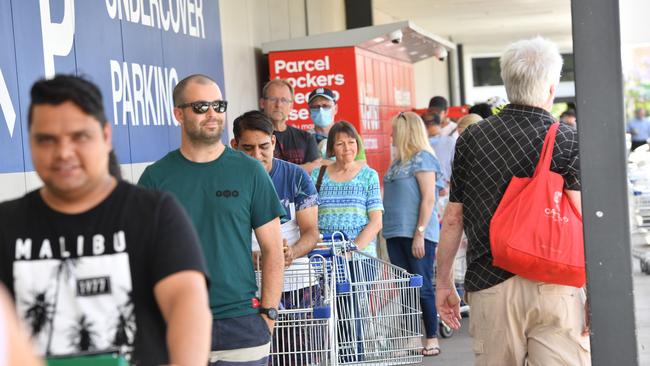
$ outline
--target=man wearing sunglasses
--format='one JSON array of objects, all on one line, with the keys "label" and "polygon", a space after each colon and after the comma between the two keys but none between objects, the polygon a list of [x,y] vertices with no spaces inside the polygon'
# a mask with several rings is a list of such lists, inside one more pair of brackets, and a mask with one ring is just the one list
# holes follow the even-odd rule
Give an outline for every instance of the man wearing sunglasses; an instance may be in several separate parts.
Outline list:
[{"label": "man wearing sunglasses", "polygon": [[[179,82],[173,91],[174,115],[181,126],[181,146],[147,168],[140,179],[139,185],[169,191],[179,199],[189,214],[198,232],[205,254],[212,283],[209,295],[213,319],[211,365],[265,365],[268,359],[271,335],[282,290],[284,261],[279,217],[286,213],[280,203],[269,175],[257,161],[224,145],[221,141],[227,105],[216,82],[205,75],[191,75]],[[256,234],[262,253],[262,277],[261,300],[256,299],[257,286],[251,255],[251,230]]]},{"label": "man wearing sunglasses", "polygon": [[260,109],[272,120],[274,127],[274,135],[277,141],[273,157],[299,165],[309,173],[315,168],[320,166],[320,155],[315,139],[310,133],[288,125],[287,121],[291,112],[293,107],[294,91],[293,86],[287,81],[283,79],[273,79],[266,84],[262,91],[262,97],[260,100]]}]

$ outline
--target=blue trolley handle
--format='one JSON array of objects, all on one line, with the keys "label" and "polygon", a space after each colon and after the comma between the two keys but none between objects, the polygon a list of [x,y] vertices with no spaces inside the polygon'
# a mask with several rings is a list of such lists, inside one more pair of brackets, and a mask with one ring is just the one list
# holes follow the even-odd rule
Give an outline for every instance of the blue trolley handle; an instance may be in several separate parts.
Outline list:
[{"label": "blue trolley handle", "polygon": [[327,233],[321,234],[322,240],[327,242],[336,241],[346,241],[348,240],[348,236],[344,233],[339,231],[332,233]]}]

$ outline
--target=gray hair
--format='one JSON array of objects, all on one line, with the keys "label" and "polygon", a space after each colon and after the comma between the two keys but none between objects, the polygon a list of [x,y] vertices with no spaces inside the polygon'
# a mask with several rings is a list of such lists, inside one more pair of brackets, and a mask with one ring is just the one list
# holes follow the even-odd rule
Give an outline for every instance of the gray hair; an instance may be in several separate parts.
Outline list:
[{"label": "gray hair", "polygon": [[542,106],[546,103],[550,86],[559,84],[563,61],[556,44],[539,36],[535,38],[518,41],[509,45],[500,59],[501,77],[504,82],[508,98],[512,103],[533,106]]}]

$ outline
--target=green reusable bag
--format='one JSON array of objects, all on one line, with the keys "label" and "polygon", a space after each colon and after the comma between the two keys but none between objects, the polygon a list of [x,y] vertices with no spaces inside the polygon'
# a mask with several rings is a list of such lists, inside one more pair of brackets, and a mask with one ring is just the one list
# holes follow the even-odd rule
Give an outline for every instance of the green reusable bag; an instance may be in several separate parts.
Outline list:
[{"label": "green reusable bag", "polygon": [[121,354],[114,352],[116,353],[89,354],[83,355],[74,355],[63,357],[52,357],[47,359],[47,365],[50,366],[90,366],[88,365],[97,366],[129,366],[128,362]]}]

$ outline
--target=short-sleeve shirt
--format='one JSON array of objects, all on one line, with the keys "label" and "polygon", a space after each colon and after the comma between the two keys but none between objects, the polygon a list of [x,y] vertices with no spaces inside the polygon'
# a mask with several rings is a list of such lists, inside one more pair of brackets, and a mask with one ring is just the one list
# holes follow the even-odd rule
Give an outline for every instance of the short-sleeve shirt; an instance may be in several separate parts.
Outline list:
[{"label": "short-sleeve shirt", "polygon": [[[364,166],[350,181],[340,182],[331,180],[327,169],[323,177],[319,193],[321,203],[318,212],[318,226],[321,233],[333,233],[337,231],[345,233],[353,241],[369,222],[369,211],[383,211],[379,180],[377,172],[368,166]],[[363,251],[376,257],[376,243],[373,239]],[[312,173],[312,181],[316,181],[321,168],[317,168]]]},{"label": "short-sleeve shirt", "polygon": [[449,182],[451,174],[451,163],[453,159],[455,144],[458,136],[447,136],[441,134],[429,139],[430,145],[434,150],[441,167],[441,174],[440,178],[444,183],[445,187]]},{"label": "short-sleeve shirt", "polygon": [[286,161],[299,165],[311,162],[320,158],[320,153],[314,137],[309,132],[301,130],[292,126],[287,126],[286,131],[274,131],[276,142],[274,153],[274,157]]},{"label": "short-sleeve shirt", "polygon": [[[287,240],[289,247],[293,245],[300,239],[300,232],[296,217],[296,212],[312,207],[317,206],[319,202],[318,194],[315,188],[314,184],[305,170],[294,164],[278,159],[273,158],[272,167],[269,173],[281,203],[286,213],[280,219],[282,227],[283,238]],[[259,244],[253,235],[253,242],[252,251],[260,251]]]},{"label": "short-sleeve shirt", "polygon": [[[281,227],[283,239],[287,239],[287,245],[294,246],[300,238],[300,228],[298,224],[296,213],[302,210],[317,206],[319,202],[318,194],[312,181],[305,170],[294,164],[274,158],[269,174],[272,180],[281,203],[287,213],[281,217]],[[291,265],[285,269],[285,275],[283,291],[289,291],[304,287],[311,282],[304,280],[310,275],[309,266],[309,258],[305,257],[295,258]],[[259,244],[253,235],[253,251],[260,251]],[[313,284],[317,283],[314,277]]]},{"label": "short-sleeve shirt", "polygon": [[268,174],[259,162],[241,152],[226,147],[223,153],[214,161],[202,163],[193,162],[187,159],[177,150],[170,152],[160,160],[146,168],[138,183],[143,186],[171,192],[181,203],[188,213],[199,235],[212,281],[210,292],[210,303],[214,319],[223,319],[252,314],[258,311],[252,307],[252,300],[255,296],[257,287],[251,256],[251,231],[285,214]]},{"label": "short-sleeve shirt", "polygon": [[628,121],[627,132],[632,133],[631,140],[637,142],[646,142],[650,137],[650,120],[645,118],[639,119],[635,118]]},{"label": "short-sleeve shirt", "polygon": [[166,325],[154,296],[154,286],[170,274],[192,269],[206,274],[206,268],[196,234],[188,218],[176,200],[169,194],[150,191],[121,181],[103,202],[85,212],[77,214],[66,214],[53,210],[43,200],[38,190],[30,192],[21,198],[0,204],[0,280],[8,286],[14,297],[18,313],[30,331],[34,343],[41,354],[63,355],[91,350],[99,351],[122,347],[133,348],[132,362],[144,365],[169,364],[166,340]]},{"label": "short-sleeve shirt", "polygon": [[294,164],[273,158],[272,169],[269,173],[281,203],[287,214],[281,217],[281,224],[296,219],[296,212],[310,207],[317,206],[319,202],[317,193],[314,184],[305,170]]},{"label": "short-sleeve shirt", "polygon": [[[441,173],[441,168],[437,158],[431,152],[424,150],[414,155],[411,159],[402,164],[399,160],[393,161],[384,177],[384,203],[385,212],[383,218],[383,224],[382,233],[385,238],[405,237],[412,238],[415,231],[419,216],[420,205],[422,198],[418,182],[415,174],[419,172],[434,172],[437,176],[430,182],[432,186],[436,185],[436,179]],[[437,205],[433,205],[431,216],[424,233],[425,239],[435,242],[439,241],[439,231],[440,227],[437,215]],[[436,196],[438,190],[434,189]]]},{"label": "short-sleeve shirt", "polygon": [[[465,233],[468,237],[467,262],[468,266],[465,278],[465,290],[470,291],[477,291],[488,288],[500,283],[514,275],[491,264],[493,259],[490,247],[489,232],[490,222],[512,177],[531,177],[539,160],[544,139],[551,124],[556,122],[550,113],[540,108],[510,104],[495,115],[468,127],[458,139],[456,147],[451,180],[450,202],[462,203]],[[576,131],[568,126],[560,123],[554,146],[551,170],[563,176],[566,190],[580,190],[578,140]]]}]

